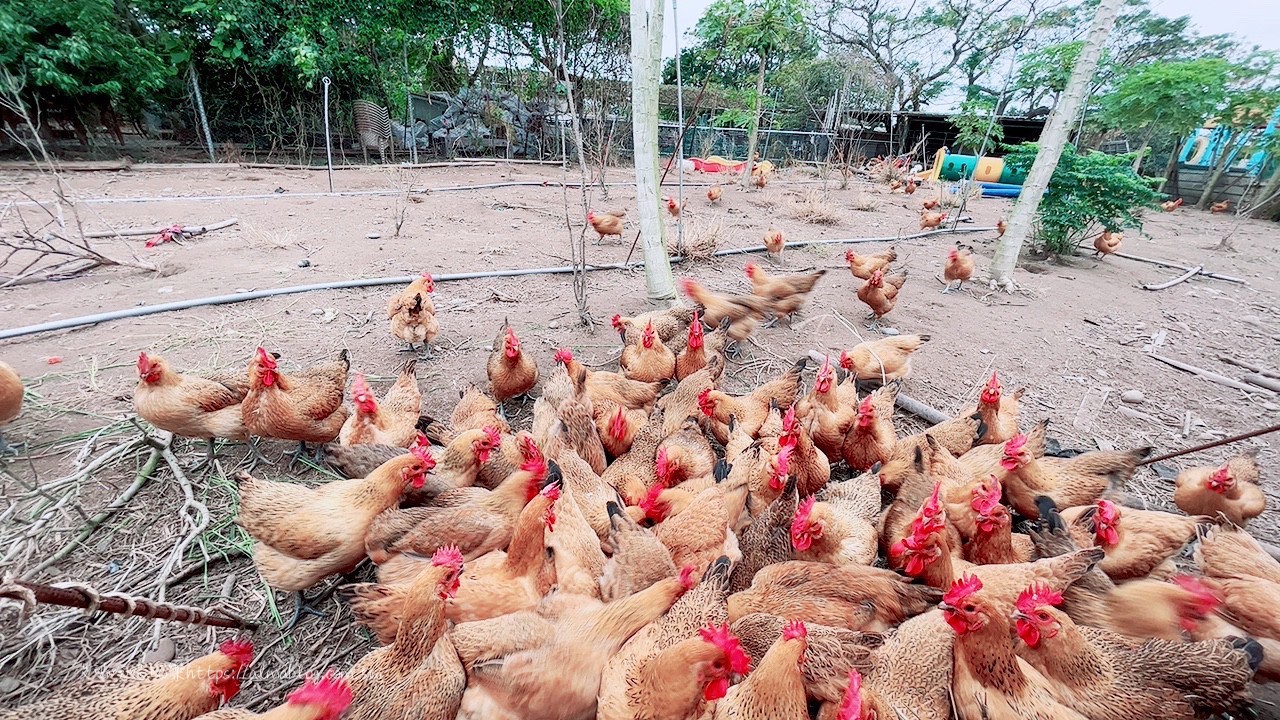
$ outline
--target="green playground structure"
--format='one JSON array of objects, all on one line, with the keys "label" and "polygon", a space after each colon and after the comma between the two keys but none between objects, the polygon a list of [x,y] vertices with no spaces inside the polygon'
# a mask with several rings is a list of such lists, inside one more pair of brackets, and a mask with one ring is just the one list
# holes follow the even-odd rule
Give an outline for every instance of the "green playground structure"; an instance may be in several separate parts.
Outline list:
[{"label": "green playground structure", "polygon": [[972,179],[978,182],[1017,186],[1021,186],[1026,177],[1025,173],[1008,167],[1002,158],[980,157],[969,155],[954,155],[949,153],[945,147],[936,153],[934,166],[917,174],[921,178],[931,180],[957,181],[967,179]]}]

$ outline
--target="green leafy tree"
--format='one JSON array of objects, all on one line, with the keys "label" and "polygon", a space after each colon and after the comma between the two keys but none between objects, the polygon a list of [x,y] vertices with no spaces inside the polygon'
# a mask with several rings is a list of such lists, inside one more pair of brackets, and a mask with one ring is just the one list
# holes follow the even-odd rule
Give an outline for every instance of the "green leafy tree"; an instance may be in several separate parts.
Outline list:
[{"label": "green leafy tree", "polygon": [[[1217,123],[1231,131],[1230,138],[1215,161],[1196,205],[1200,209],[1205,209],[1214,199],[1217,185],[1222,176],[1231,165],[1249,156],[1256,146],[1271,143],[1253,130],[1265,126],[1280,103],[1280,90],[1256,85],[1232,93]],[[1271,78],[1264,76],[1264,82]]]},{"label": "green leafy tree", "polygon": [[[1141,217],[1144,210],[1154,208],[1161,196],[1153,189],[1151,182],[1132,170],[1133,155],[1110,155],[1099,152],[1078,153],[1073,145],[1067,143],[1040,203],[1033,227],[1032,240],[1047,251],[1057,254],[1070,254],[1085,239],[1103,230],[1120,231],[1129,228],[1141,228]],[[1039,149],[1035,142],[1007,147],[1005,162],[1012,167],[1025,172],[1030,170]]]},{"label": "green leafy tree", "polygon": [[995,102],[979,99],[968,99],[961,104],[959,112],[951,117],[950,121],[957,131],[956,141],[957,149],[964,149],[976,154],[1000,145],[1004,137],[1003,128],[995,116]]},{"label": "green leafy tree", "polygon": [[1072,70],[1083,46],[1083,41],[1071,41],[1041,47],[1020,56],[1015,82],[1016,93],[1023,95],[1026,108],[1028,112],[1039,108],[1043,103],[1051,107],[1056,105],[1057,99],[1065,89]]}]

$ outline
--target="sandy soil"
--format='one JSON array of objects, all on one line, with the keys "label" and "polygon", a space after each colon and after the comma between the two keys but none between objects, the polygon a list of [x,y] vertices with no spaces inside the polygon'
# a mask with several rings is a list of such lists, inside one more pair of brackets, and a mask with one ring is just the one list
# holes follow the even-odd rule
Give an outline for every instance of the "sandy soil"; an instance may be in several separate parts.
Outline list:
[{"label": "sandy soil", "polygon": [[[948,414],[973,401],[982,382],[996,369],[1007,388],[1025,386],[1024,419],[1050,418],[1050,432],[1066,446],[1085,449],[1150,445],[1163,452],[1262,427],[1280,415],[1280,399],[1232,390],[1143,357],[1153,335],[1165,338],[1158,352],[1235,378],[1245,372],[1218,359],[1224,355],[1274,369],[1280,365],[1280,235],[1275,224],[1185,210],[1150,217],[1143,234],[1127,233],[1123,251],[1240,277],[1247,285],[1199,278],[1155,293],[1137,287],[1177,276],[1175,270],[1118,258],[1032,263],[1017,275],[1023,289],[1016,295],[993,294],[978,286],[944,297],[937,276],[953,237],[932,237],[896,243],[910,278],[886,324],[902,332],[930,334],[903,391]],[[154,274],[128,268],[97,269],[79,277],[0,290],[4,327],[11,328],[110,310],[251,290],[348,279],[565,265],[569,254],[564,193],[557,187],[524,186],[404,196],[305,197],[327,189],[325,172],[232,169],[73,174],[68,181],[78,198],[176,196],[170,201],[81,205],[86,230],[214,222],[236,216],[238,225],[181,243],[145,250],[142,238],[100,240],[105,255],[135,255],[160,267]],[[324,291],[163,314],[0,342],[0,356],[25,376],[28,391],[26,412],[5,431],[10,441],[27,441],[32,460],[9,463],[4,496],[20,500],[7,522],[31,523],[49,504],[30,488],[70,473],[90,431],[106,427],[91,449],[96,455],[138,433],[128,422],[137,351],[159,352],[186,371],[241,368],[258,344],[283,353],[282,368],[299,367],[350,349],[353,367],[380,381],[393,375],[405,357],[385,329],[387,288]],[[588,276],[591,313],[604,323],[590,332],[579,325],[567,275],[439,283],[435,300],[443,328],[432,361],[418,365],[426,412],[447,413],[465,381],[482,381],[491,338],[506,316],[548,371],[554,347],[569,346],[587,362],[603,366],[616,359],[617,340],[606,319],[648,309],[641,273],[609,271]],[[916,232],[920,199],[857,183],[845,190],[800,171],[788,171],[760,192],[727,188],[721,205],[709,207],[700,187],[687,186],[689,233],[720,224],[724,247],[755,247],[771,222],[793,241],[902,235]],[[179,485],[168,481],[149,485],[85,544],[39,577],[82,580],[103,589],[154,590],[159,564],[184,532]],[[808,309],[790,326],[762,329],[730,376],[729,390],[740,390],[792,363],[809,349],[839,351],[869,336],[840,244],[788,249],[783,262],[788,273],[829,268]],[[135,663],[153,637],[143,620],[82,622],[74,613],[43,612],[5,647],[0,662],[33,675],[0,685],[0,705],[57,682],[61,669],[104,656]],[[368,645],[331,599],[328,617],[305,624],[291,638],[267,628],[259,645],[273,645],[242,697],[264,705],[308,670],[353,663]],[[84,522],[132,482],[145,450],[92,474],[4,570],[29,569],[72,539]],[[334,174],[339,191],[431,188],[508,181],[560,180],[559,168],[514,166],[439,170],[349,170]],[[169,589],[171,599],[215,603],[228,573],[239,578],[225,605],[244,616],[261,616],[271,600],[243,557]],[[230,521],[233,486],[226,476],[243,451],[234,445],[223,450],[224,473],[192,478],[213,516],[211,527],[183,562],[245,544]],[[745,291],[742,256],[676,267],[715,289]],[[0,171],[0,200],[53,194],[46,177]],[[592,189],[595,208],[635,208],[629,169],[611,169],[609,198]],[[1139,471],[1130,489],[1154,506],[1169,507],[1170,485],[1148,468]],[[632,211],[626,239],[588,248],[591,262],[623,261],[637,228]],[[836,225],[811,225],[791,216],[807,196],[834,209]],[[1008,200],[982,199],[968,206],[977,226],[991,226],[1008,208]],[[207,637],[202,629],[165,626],[182,660]],[[1280,544],[1280,527],[1273,511],[1250,526],[1259,538]],[[994,233],[963,235],[979,254],[979,275],[989,258]],[[1169,468],[1221,462],[1222,449],[1171,460]],[[1280,445],[1274,437],[1257,439],[1264,467],[1276,467]],[[267,198],[200,201],[183,196],[265,194]],[[576,190],[567,193],[576,231],[581,213]],[[1277,487],[1274,470],[1264,473],[1264,487],[1275,503]],[[196,459],[200,446],[179,444],[183,463]],[[1235,252],[1209,250],[1229,233]],[[1145,401],[1127,405],[1119,396],[1136,389]],[[38,222],[39,208],[23,207],[28,222]],[[855,246],[859,252],[878,250],[886,243]],[[268,444],[269,456],[289,448]]]}]

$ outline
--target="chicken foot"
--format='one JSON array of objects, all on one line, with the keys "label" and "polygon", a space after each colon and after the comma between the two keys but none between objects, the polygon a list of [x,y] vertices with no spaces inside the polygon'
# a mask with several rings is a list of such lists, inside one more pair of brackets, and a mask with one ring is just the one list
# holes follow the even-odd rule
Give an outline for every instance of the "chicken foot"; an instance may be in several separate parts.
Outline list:
[{"label": "chicken foot", "polygon": [[25,448],[25,443],[12,444],[12,445],[7,442],[2,434],[0,434],[0,457],[12,454],[13,455],[18,455],[21,450]]},{"label": "chicken foot", "polygon": [[[419,357],[421,359],[428,360],[432,359],[432,353],[430,347],[429,342],[425,341],[422,344],[422,353]],[[419,352],[415,343],[409,342],[406,347],[399,351],[403,353],[416,353]]]},{"label": "chicken foot", "polygon": [[[300,461],[302,457],[308,453],[308,449],[306,445],[305,441],[299,441],[299,447],[294,451],[287,454],[291,459],[288,465],[291,468]],[[323,466],[324,460],[324,443],[317,443],[312,458],[313,462],[319,466]]]},{"label": "chicken foot", "polygon": [[[284,628],[285,631],[291,631],[298,623],[304,614],[311,615],[318,617],[326,617],[328,614],[320,610],[309,602],[303,592],[299,591],[292,592],[295,602],[295,608],[292,616],[289,622]],[[332,592],[330,592],[320,594],[316,599],[316,603],[328,597]]]},{"label": "chicken foot", "polygon": [[960,280],[958,285],[953,288],[951,283],[949,281],[941,292],[943,294],[948,294],[952,292],[957,292],[961,290],[963,286],[963,280]]}]

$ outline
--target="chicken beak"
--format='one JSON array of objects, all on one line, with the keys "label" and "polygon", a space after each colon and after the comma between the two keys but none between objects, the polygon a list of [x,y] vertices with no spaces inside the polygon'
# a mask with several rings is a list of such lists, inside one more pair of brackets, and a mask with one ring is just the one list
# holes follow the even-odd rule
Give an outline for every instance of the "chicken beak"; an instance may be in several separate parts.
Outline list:
[{"label": "chicken beak", "polygon": [[1010,616],[1012,620],[1030,620],[1030,617],[1026,615],[1022,612],[1014,608]]},{"label": "chicken beak", "polygon": [[950,611],[955,611],[956,609],[955,607],[950,605],[945,602],[940,602],[937,607],[941,610],[945,612]]}]

